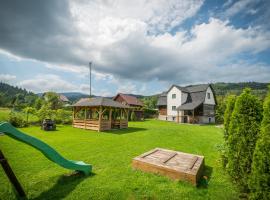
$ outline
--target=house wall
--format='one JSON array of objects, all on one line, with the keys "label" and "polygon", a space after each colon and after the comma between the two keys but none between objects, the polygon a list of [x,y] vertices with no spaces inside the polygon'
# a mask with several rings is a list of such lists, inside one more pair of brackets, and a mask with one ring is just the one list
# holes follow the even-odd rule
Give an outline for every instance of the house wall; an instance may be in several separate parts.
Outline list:
[{"label": "house wall", "polygon": [[167,106],[159,106],[158,111],[159,111],[159,115],[167,115]]},{"label": "house wall", "polygon": [[[210,117],[206,116],[199,116],[199,123],[203,124],[214,123],[215,123],[215,117],[213,116],[208,116]],[[209,121],[210,118],[210,123]]]},{"label": "house wall", "polygon": [[[209,87],[208,86],[206,93],[204,104],[215,105],[216,104],[215,101],[213,92],[211,88]],[[207,93],[210,93],[210,99],[208,99],[208,97]]]},{"label": "house wall", "polygon": [[[182,97],[182,93],[179,89],[174,86],[168,93],[167,96],[167,110],[168,120],[171,121],[176,120],[177,112],[176,110],[172,110],[172,106],[176,106],[176,108],[180,106],[182,101],[181,102]],[[176,94],[176,98],[174,99],[172,99],[172,94]]]}]

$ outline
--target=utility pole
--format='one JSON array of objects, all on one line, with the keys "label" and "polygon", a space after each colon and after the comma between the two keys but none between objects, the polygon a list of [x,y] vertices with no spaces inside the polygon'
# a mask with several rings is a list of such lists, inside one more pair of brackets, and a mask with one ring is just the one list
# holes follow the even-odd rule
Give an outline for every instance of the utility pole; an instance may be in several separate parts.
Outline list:
[{"label": "utility pole", "polygon": [[89,98],[91,98],[91,76],[92,66],[92,62],[89,62],[89,67],[90,75],[89,79],[90,83],[90,94]]}]

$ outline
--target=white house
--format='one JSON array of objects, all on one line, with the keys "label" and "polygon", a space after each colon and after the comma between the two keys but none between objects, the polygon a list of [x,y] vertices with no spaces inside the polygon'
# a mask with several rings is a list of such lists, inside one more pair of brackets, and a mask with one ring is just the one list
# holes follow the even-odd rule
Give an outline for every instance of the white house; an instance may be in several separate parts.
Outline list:
[{"label": "white house", "polygon": [[213,89],[210,84],[203,84],[201,85],[197,85],[182,87],[176,85],[172,85],[170,89],[166,92],[160,95],[159,99],[157,104],[159,109],[159,119],[164,120],[173,121],[181,123],[215,123],[215,109],[216,103],[215,94]]}]

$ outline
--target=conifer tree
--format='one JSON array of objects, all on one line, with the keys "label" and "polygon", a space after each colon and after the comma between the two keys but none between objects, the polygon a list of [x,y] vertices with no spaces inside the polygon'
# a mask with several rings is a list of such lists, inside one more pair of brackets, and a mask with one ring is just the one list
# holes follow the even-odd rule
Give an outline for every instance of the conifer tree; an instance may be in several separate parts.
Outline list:
[{"label": "conifer tree", "polygon": [[248,178],[250,174],[251,170],[251,165],[258,134],[260,130],[260,125],[262,117],[262,107],[261,103],[256,96],[252,95],[250,89],[245,89],[242,93],[236,100],[234,109],[232,115],[228,133],[228,162],[227,169],[232,178],[240,187],[241,191],[248,192]]},{"label": "conifer tree", "polygon": [[226,108],[224,114],[224,135],[225,143],[226,143],[228,139],[228,135],[229,125],[231,120],[231,116],[235,105],[236,97],[235,95],[229,95],[228,97],[227,95],[226,102]]},{"label": "conifer tree", "polygon": [[270,88],[269,86],[269,91],[267,96],[264,102],[263,121],[262,120],[261,132],[258,139],[255,150],[253,155],[252,170],[249,183],[249,187],[251,192],[250,197],[250,199],[257,199],[266,200],[270,199]]}]

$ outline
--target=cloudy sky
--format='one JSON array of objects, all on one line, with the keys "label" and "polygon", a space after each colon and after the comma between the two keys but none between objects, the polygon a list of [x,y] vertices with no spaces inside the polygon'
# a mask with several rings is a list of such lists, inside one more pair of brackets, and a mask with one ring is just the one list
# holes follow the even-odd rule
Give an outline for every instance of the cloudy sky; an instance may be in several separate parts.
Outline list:
[{"label": "cloudy sky", "polygon": [[75,91],[89,93],[89,76],[88,65],[89,61],[93,61],[93,93],[97,95],[111,96],[118,92],[150,95],[166,90],[172,84],[184,85],[201,83],[253,81],[270,82],[270,0],[226,0],[138,0],[134,1],[124,0],[27,0],[0,0],[0,81],[19,86],[35,92],[42,92],[52,90],[58,92]]}]

